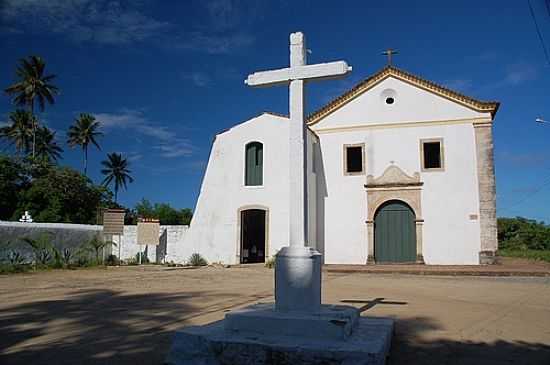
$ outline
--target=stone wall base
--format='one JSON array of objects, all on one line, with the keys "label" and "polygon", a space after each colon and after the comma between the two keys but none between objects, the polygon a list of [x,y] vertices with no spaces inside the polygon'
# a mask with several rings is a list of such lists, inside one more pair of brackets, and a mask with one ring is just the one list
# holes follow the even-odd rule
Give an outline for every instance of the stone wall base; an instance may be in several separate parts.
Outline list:
[{"label": "stone wall base", "polygon": [[494,251],[480,251],[479,254],[479,263],[482,265],[491,265],[496,263],[496,252]]}]

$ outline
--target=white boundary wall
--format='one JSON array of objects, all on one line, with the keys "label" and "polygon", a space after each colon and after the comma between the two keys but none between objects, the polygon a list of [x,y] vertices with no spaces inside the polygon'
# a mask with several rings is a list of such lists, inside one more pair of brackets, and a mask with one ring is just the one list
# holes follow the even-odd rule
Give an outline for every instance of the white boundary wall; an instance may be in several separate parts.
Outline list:
[{"label": "white boundary wall", "polygon": [[[59,248],[76,248],[83,244],[97,234],[101,234],[103,227],[99,225],[92,225],[61,223],[29,223],[0,221],[0,243],[13,242],[9,249],[20,250],[26,253],[26,246],[18,240],[23,237],[38,237],[41,233],[52,232],[52,243]],[[168,263],[172,262],[182,264],[189,259],[184,250],[183,241],[189,227],[184,225],[168,225],[159,227],[159,246],[147,246],[147,257],[152,262]],[[126,225],[124,229],[124,235],[122,236],[121,257],[124,260],[135,258],[140,248],[137,244],[137,226]],[[118,256],[118,247],[112,247],[112,253]],[[118,244],[118,237],[114,236],[112,240]],[[141,250],[146,250],[144,245]]]}]

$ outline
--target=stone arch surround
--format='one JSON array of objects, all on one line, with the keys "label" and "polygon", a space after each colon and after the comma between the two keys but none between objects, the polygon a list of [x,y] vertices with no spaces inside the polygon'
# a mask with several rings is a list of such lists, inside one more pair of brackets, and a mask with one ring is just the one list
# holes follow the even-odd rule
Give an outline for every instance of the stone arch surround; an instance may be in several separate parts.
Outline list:
[{"label": "stone arch surround", "polygon": [[242,226],[241,217],[241,212],[244,211],[253,209],[264,210],[265,212],[265,257],[265,262],[271,257],[270,252],[270,245],[269,224],[270,220],[269,218],[270,214],[270,210],[268,206],[263,205],[259,204],[250,204],[242,206],[237,209],[237,227],[236,250],[235,249],[236,257],[236,262],[240,264],[241,248],[241,224]]},{"label": "stone arch surround", "polygon": [[411,176],[408,175],[396,165],[391,165],[386,169],[382,175],[376,178],[372,175],[367,175],[367,183],[365,187],[367,191],[367,213],[368,253],[367,264],[375,264],[374,249],[374,218],[377,211],[381,205],[388,201],[395,200],[404,202],[412,209],[415,215],[416,235],[416,243],[417,263],[424,263],[422,251],[423,245],[423,223],[421,201],[421,193],[423,184],[420,180],[420,175],[417,171]]}]

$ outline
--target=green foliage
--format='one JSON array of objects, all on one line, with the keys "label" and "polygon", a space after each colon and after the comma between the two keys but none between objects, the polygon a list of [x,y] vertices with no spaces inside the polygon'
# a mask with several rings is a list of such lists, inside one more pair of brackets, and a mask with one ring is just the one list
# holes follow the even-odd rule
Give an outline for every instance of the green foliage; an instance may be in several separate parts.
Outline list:
[{"label": "green foliage", "polygon": [[188,265],[193,266],[204,266],[208,265],[208,263],[206,259],[201,255],[199,253],[195,253],[191,255],[188,261]]},{"label": "green foliage", "polygon": [[499,251],[508,249],[513,251],[530,250],[550,250],[550,226],[540,222],[520,217],[514,218],[498,218],[498,229]]},{"label": "green foliage", "polygon": [[499,249],[499,255],[507,257],[511,257],[524,258],[528,259],[535,260],[550,262],[550,250],[530,250],[506,249],[502,249],[504,250]]},{"label": "green foliage", "polygon": [[104,248],[110,245],[116,246],[116,243],[111,241],[105,241],[98,235],[96,235],[85,244],[82,248],[83,251],[87,251],[93,253],[95,256],[95,263],[99,264],[102,262],[102,258],[100,261],[100,254]]},{"label": "green foliage", "polygon": [[56,161],[61,158],[61,154],[63,150],[57,143],[55,136],[56,133],[52,131],[48,128],[43,126],[35,130],[36,137],[35,158],[51,163]]},{"label": "green foliage", "polygon": [[135,216],[143,218],[154,218],[159,219],[161,225],[189,225],[192,217],[192,210],[188,208],[178,209],[172,207],[168,204],[164,203],[157,203],[152,205],[150,201],[144,198],[135,206]]},{"label": "green foliage", "polygon": [[120,262],[117,256],[112,254],[110,254],[107,258],[105,262],[106,265],[111,266],[117,266],[121,263]]},{"label": "green foliage", "polygon": [[11,250],[8,254],[8,260],[11,265],[15,265],[15,266],[24,264],[25,262],[25,258],[20,252]]},{"label": "green foliage", "polygon": [[43,233],[38,238],[24,237],[20,240],[28,245],[29,245],[33,253],[33,262],[35,266],[47,266],[52,259],[52,254],[54,247],[51,241],[51,234],[47,233]]},{"label": "green foliage", "polygon": [[29,182],[27,177],[23,172],[23,168],[21,160],[16,158],[10,158],[6,156],[0,155],[0,220],[9,220],[18,206],[20,193],[28,186]]},{"label": "green foliage", "polygon": [[104,207],[110,199],[110,195],[104,187],[95,185],[87,178],[78,172],[69,168],[53,166],[45,171],[44,175],[34,179],[28,188],[20,192],[20,199],[18,203],[18,207],[12,216],[13,220],[17,219],[23,211],[28,210],[37,222],[60,222],[90,224],[96,223],[98,209]]},{"label": "green foliage", "polygon": [[27,154],[30,150],[33,138],[33,127],[37,122],[30,112],[19,109],[9,114],[9,119],[10,123],[8,126],[0,128],[0,138],[5,139],[9,145],[13,145],[19,154]]},{"label": "green foliage", "polygon": [[[135,261],[139,264],[139,263],[143,264],[147,264],[150,262],[147,256],[144,252],[138,252],[135,257]],[[141,256],[141,260],[140,262],[140,258]]]},{"label": "green foliage", "polygon": [[84,174],[87,175],[88,147],[90,143],[96,146],[100,151],[100,147],[96,139],[103,134],[99,131],[100,123],[96,121],[94,116],[89,114],[80,114],[80,115],[69,129],[67,135],[68,139],[67,140],[68,145],[72,148],[76,146],[82,147],[84,154]]},{"label": "green foliage", "polygon": [[270,269],[275,268],[275,264],[276,262],[275,257],[272,257],[265,262],[265,267],[270,268]]},{"label": "green foliage", "polygon": [[100,171],[105,177],[102,183],[105,187],[114,182],[114,191],[115,203],[117,202],[117,198],[119,189],[122,188],[127,189],[127,183],[131,183],[134,181],[130,174],[132,173],[129,169],[129,163],[127,159],[122,157],[122,155],[117,153],[111,153],[107,155],[107,160],[102,161],[101,164],[105,167]]},{"label": "green foliage", "polygon": [[[54,97],[58,92],[58,88],[52,84],[52,80],[57,76],[53,75],[45,75],[45,62],[41,57],[35,56],[31,56],[26,59],[21,59],[16,71],[18,78],[17,82],[9,86],[5,90],[6,93],[13,96],[12,102],[18,106],[25,106],[29,107],[31,116],[35,116],[34,111],[35,101],[37,101],[41,111],[45,110],[45,103],[54,104]],[[33,126],[32,157],[35,158],[35,151],[36,129],[38,122],[35,118],[36,122]]]}]

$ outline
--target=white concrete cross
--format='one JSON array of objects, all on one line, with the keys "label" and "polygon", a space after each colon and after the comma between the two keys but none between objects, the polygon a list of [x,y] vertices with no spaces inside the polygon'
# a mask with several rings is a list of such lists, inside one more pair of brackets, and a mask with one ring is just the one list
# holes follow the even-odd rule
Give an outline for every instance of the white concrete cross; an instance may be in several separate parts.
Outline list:
[{"label": "white concrete cross", "polygon": [[289,84],[289,107],[290,111],[289,154],[290,202],[289,212],[290,230],[290,246],[303,247],[307,245],[307,149],[306,139],[307,127],[305,123],[305,107],[304,86],[305,80],[317,80],[342,77],[349,73],[352,68],[344,61],[306,65],[306,50],[304,33],[299,32],[290,34],[290,67],[281,69],[257,72],[249,75],[245,83],[250,86],[269,86],[285,84]]}]

